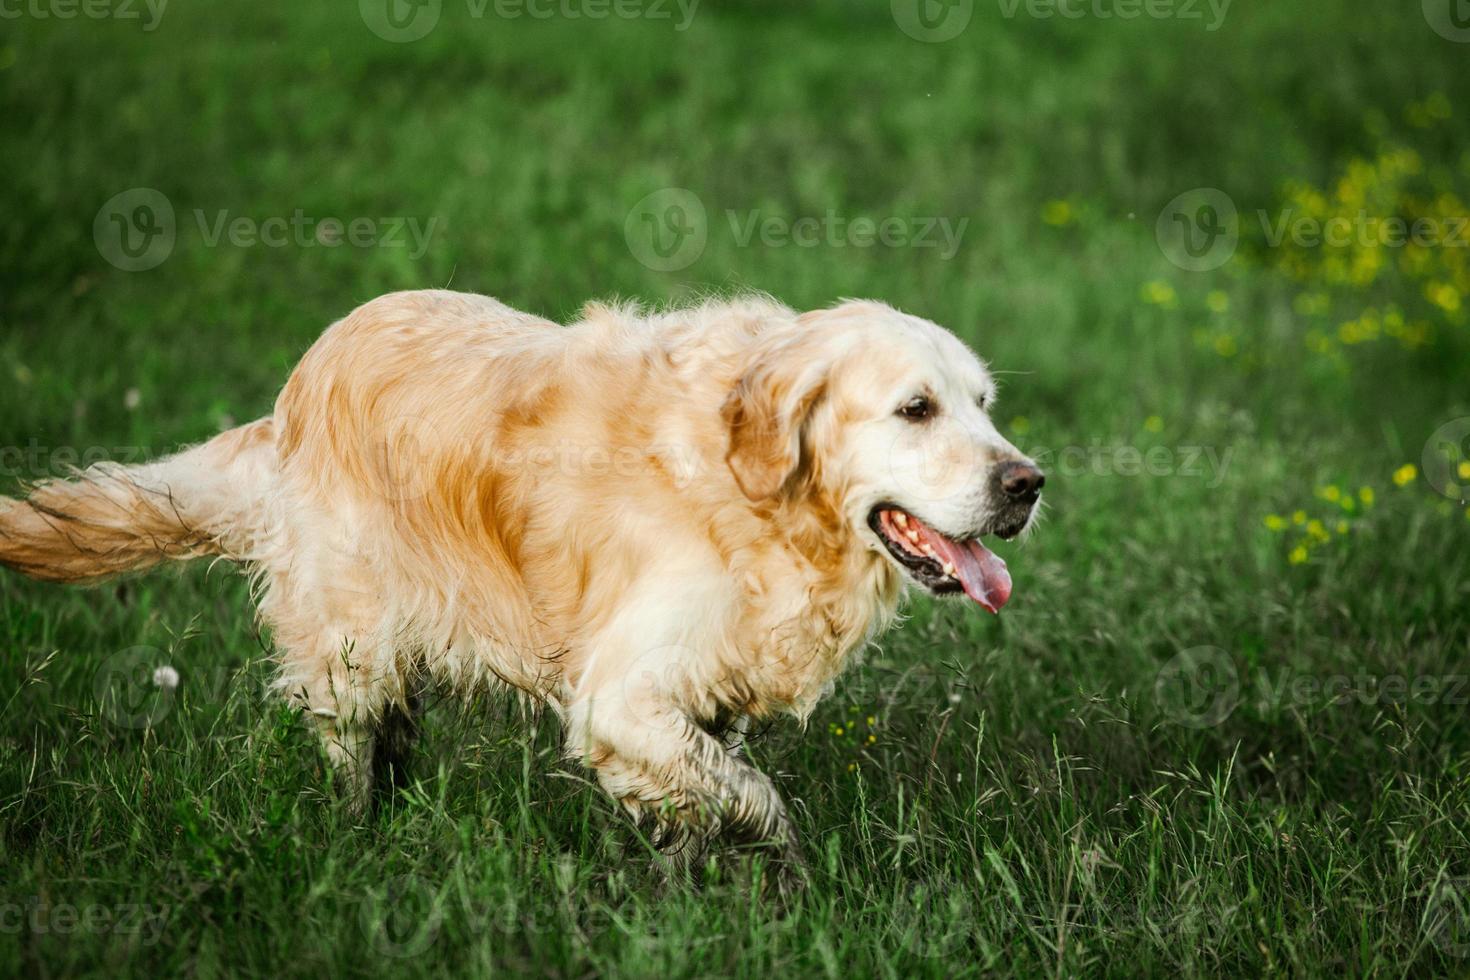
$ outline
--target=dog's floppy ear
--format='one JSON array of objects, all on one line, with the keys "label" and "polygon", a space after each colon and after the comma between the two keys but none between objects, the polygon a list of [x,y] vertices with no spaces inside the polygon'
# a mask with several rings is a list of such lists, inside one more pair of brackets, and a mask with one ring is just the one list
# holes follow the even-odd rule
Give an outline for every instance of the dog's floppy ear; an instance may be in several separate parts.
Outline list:
[{"label": "dog's floppy ear", "polygon": [[767,345],[758,344],[755,353],[724,402],[720,412],[729,432],[729,449],[725,459],[744,495],[754,502],[776,496],[799,465],[802,426],[825,390],[830,364],[811,336],[798,334]]}]

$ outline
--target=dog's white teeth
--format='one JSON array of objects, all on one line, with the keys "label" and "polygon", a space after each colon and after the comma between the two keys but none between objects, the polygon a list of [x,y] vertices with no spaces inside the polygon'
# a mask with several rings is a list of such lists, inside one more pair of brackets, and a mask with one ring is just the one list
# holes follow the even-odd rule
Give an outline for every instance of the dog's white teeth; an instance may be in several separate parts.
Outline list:
[{"label": "dog's white teeth", "polygon": [[951,562],[947,561],[943,563],[943,570],[946,575],[952,578],[957,578],[957,567]]},{"label": "dog's white teeth", "polygon": [[900,528],[907,528],[908,524],[907,515],[902,512],[895,512],[894,521]]},{"label": "dog's white teeth", "polygon": [[927,556],[938,561],[938,557],[930,545],[924,544],[922,548],[923,553]]},{"label": "dog's white teeth", "polygon": [[919,535],[917,531],[912,529],[906,532],[906,537],[912,542],[917,543],[919,540]]}]

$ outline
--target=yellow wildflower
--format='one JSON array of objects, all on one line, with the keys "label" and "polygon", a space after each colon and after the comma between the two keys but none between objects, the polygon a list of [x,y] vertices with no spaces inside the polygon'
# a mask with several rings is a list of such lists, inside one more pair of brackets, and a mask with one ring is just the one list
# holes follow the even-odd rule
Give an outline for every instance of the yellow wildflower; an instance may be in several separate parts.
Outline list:
[{"label": "yellow wildflower", "polygon": [[1344,535],[1348,533],[1350,525],[1348,521],[1340,519],[1336,522],[1335,528],[1338,535]]},{"label": "yellow wildflower", "polygon": [[1028,418],[1024,416],[1017,416],[1011,420],[1011,430],[1017,434],[1024,435],[1029,431],[1030,424]]},{"label": "yellow wildflower", "polygon": [[1297,525],[1304,525],[1307,521],[1306,511],[1298,510],[1293,513],[1292,518],[1293,523]]},{"label": "yellow wildflower", "polygon": [[1283,517],[1273,514],[1265,515],[1264,522],[1266,527],[1273,532],[1280,532],[1285,530],[1287,526],[1287,522]]},{"label": "yellow wildflower", "polygon": [[1307,533],[1314,538],[1320,541],[1328,540],[1329,536],[1322,521],[1313,518],[1306,526]]},{"label": "yellow wildflower", "polygon": [[1288,557],[1291,564],[1300,564],[1306,562],[1308,558],[1308,551],[1305,545],[1297,545],[1290,553]]},{"label": "yellow wildflower", "polygon": [[1058,199],[1046,202],[1042,210],[1042,220],[1047,224],[1054,227],[1062,227],[1070,224],[1075,216],[1070,202]]},{"label": "yellow wildflower", "polygon": [[1161,280],[1154,280],[1143,285],[1141,292],[1144,301],[1153,305],[1166,306],[1172,306],[1177,299],[1177,295],[1173,287],[1168,283]]},{"label": "yellow wildflower", "polygon": [[1462,461],[1458,464],[1457,473],[1460,479],[1470,480],[1470,460]]},{"label": "yellow wildflower", "polygon": [[1149,432],[1154,433],[1158,433],[1162,431],[1164,426],[1163,420],[1158,415],[1151,415],[1144,421],[1144,428]]},{"label": "yellow wildflower", "polygon": [[1369,508],[1373,506],[1375,499],[1375,493],[1372,487],[1365,486],[1359,489],[1359,499],[1365,508]]},{"label": "yellow wildflower", "polygon": [[1426,294],[1429,300],[1448,313],[1455,313],[1460,309],[1462,298],[1460,292],[1452,285],[1440,283],[1430,283],[1426,288]]},{"label": "yellow wildflower", "polygon": [[1317,490],[1317,495],[1322,499],[1331,502],[1338,502],[1341,496],[1341,492],[1339,487],[1335,485],[1328,485]]},{"label": "yellow wildflower", "polygon": [[1213,290],[1207,294],[1206,301],[1206,305],[1211,312],[1218,314],[1223,314],[1229,310],[1229,297],[1227,293],[1221,290]]},{"label": "yellow wildflower", "polygon": [[1223,357],[1233,357],[1238,351],[1238,344],[1234,336],[1228,333],[1217,336],[1214,341],[1214,348],[1217,354]]},{"label": "yellow wildflower", "polygon": [[1393,481],[1397,486],[1402,487],[1406,486],[1417,478],[1417,468],[1412,462],[1404,465],[1395,471],[1392,476]]}]

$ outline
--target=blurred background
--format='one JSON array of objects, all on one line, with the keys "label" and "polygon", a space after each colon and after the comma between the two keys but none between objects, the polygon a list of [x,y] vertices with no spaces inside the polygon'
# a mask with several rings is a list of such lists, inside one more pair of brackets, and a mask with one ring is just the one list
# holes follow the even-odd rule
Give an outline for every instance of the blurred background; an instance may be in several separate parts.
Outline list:
[{"label": "blurred background", "polygon": [[[258,973],[470,970],[567,974],[1094,972],[1456,974],[1470,969],[1470,713],[1470,508],[1470,10],[1463,0],[1297,5],[1196,0],[374,0],[287,4],[124,0],[9,0],[0,22],[0,476],[4,489],[104,457],[136,462],[268,413],[291,367],[326,324],[386,290],[449,286],[569,323],[586,300],[621,296],[657,306],[756,289],[802,309],[870,296],[950,326],[990,362],[1004,383],[997,423],[1048,469],[1048,519],[1030,541],[1005,547],[1017,593],[1001,620],[926,602],[846,679],[805,730],[778,724],[755,748],[795,804],[819,877],[799,911],[768,915],[731,876],[702,896],[664,895],[622,819],[558,759],[554,725],[527,726],[503,710],[436,709],[418,786],[365,831],[332,811],[310,740],[264,695],[269,639],[253,631],[245,585],[220,569],[156,575],[97,590],[58,590],[0,576],[0,965],[30,973],[239,970]],[[58,908],[108,910],[104,925],[57,927]],[[124,906],[159,924],[157,935],[118,929]]]}]

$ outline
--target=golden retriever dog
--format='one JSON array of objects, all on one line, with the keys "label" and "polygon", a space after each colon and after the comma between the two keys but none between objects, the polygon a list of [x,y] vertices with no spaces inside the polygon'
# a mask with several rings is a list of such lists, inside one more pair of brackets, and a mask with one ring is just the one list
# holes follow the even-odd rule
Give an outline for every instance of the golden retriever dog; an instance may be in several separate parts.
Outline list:
[{"label": "golden retriever dog", "polygon": [[742,758],[739,743],[749,721],[787,713],[804,720],[854,654],[892,620],[906,586],[963,596],[996,613],[1012,594],[1007,567],[982,541],[1020,534],[1036,515],[1044,476],[990,422],[995,386],[980,359],[944,328],[876,302],[853,301],[801,315],[765,297],[736,298],[653,315],[629,306],[590,305],[566,328],[477,295],[422,290],[378,297],[329,328],[296,366],[270,415],[145,466],[97,465],[69,479],[39,483],[25,500],[0,499],[0,563],[40,580],[82,583],[174,559],[221,555],[248,568],[275,650],[279,687],[317,727],[350,801],[362,807],[402,760],[425,686],[462,692],[509,688],[560,716],[569,755],[591,767],[605,791],[651,828],[674,869],[697,870],[712,839],[763,844],[781,873],[800,867],[800,852],[786,808],[770,779]]}]

